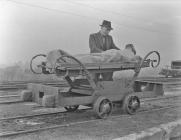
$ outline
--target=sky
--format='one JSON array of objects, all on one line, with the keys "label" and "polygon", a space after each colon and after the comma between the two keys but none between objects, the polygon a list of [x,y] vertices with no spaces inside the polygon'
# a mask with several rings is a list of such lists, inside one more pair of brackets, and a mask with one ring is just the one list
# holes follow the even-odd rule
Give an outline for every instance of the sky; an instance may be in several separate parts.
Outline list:
[{"label": "sky", "polygon": [[181,2],[176,0],[99,0],[22,0],[0,0],[0,65],[10,65],[21,60],[22,62],[29,61],[35,55],[41,53],[45,54],[49,51],[56,49],[62,49],[71,54],[89,53],[89,34],[98,32],[100,29],[100,25],[104,19],[112,22],[112,26],[114,30],[110,32],[116,45],[122,50],[126,44],[131,43],[135,45],[138,55],[143,56],[150,51],[155,50],[159,51],[161,56],[161,65],[168,65],[172,59],[173,60],[181,59],[181,12]]}]

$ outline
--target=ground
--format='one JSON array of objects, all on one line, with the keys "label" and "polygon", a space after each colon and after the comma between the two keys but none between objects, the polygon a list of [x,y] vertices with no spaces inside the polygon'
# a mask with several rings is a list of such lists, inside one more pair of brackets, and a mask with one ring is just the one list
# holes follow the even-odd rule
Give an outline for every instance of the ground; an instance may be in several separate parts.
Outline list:
[{"label": "ground", "polygon": [[[130,134],[135,132],[139,132],[144,130],[148,128],[155,127],[161,124],[164,124],[181,118],[181,107],[173,108],[154,111],[149,112],[145,113],[138,113],[134,115],[124,115],[117,109],[113,112],[112,116],[107,119],[97,120],[94,121],[95,118],[92,110],[83,111],[79,111],[75,113],[71,113],[65,116],[61,117],[52,116],[50,117],[38,119],[38,121],[49,122],[56,124],[60,123],[64,124],[72,122],[92,120],[92,121],[85,123],[73,125],[67,125],[67,126],[34,133],[30,133],[25,135],[19,135],[6,138],[0,138],[0,139],[11,140],[58,140],[63,139],[67,140],[71,139],[78,140],[108,140],[116,138]],[[49,112],[62,111],[62,108],[57,108],[53,109],[53,108],[46,109],[34,103],[28,102],[24,103],[20,103],[5,105],[0,105],[0,118],[12,117],[22,115],[29,115],[37,113],[45,113]],[[164,104],[165,105],[176,102],[176,99],[172,99],[174,100],[158,101],[152,102],[151,105],[144,103],[142,110],[152,107],[150,108],[158,107]],[[180,94],[179,90],[175,91],[169,90],[164,93],[171,94]],[[11,124],[8,129],[11,130]],[[1,131],[4,129],[1,127]]]},{"label": "ground", "polygon": [[138,132],[145,130],[147,128],[153,127],[179,119],[181,116],[181,108],[178,108],[174,109],[168,109],[154,112],[138,114],[127,117],[123,116],[115,117],[111,117],[105,120],[102,120],[90,122],[82,124],[64,127],[59,128],[35,133],[17,136],[6,138],[8,139],[25,140],[23,139],[30,140],[54,140],[65,139],[84,140],[88,139],[88,140],[92,139],[101,140],[107,140],[123,136],[131,133]]}]

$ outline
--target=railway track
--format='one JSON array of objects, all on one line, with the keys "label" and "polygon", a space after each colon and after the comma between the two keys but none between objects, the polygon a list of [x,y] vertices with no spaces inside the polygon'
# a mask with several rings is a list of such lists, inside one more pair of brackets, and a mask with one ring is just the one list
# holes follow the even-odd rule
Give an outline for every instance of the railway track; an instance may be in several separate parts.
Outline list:
[{"label": "railway track", "polygon": [[[3,104],[8,104],[17,103],[21,103],[22,101],[21,102],[20,97],[20,95],[3,95],[5,96],[0,96],[0,105]],[[171,96],[169,96],[165,97],[167,96],[162,96],[154,98],[147,98],[141,100],[144,101],[142,100],[146,101],[158,100],[162,99],[175,98],[179,97],[179,95],[173,96],[169,95]],[[1,101],[1,99],[14,98],[14,97],[19,98],[19,99],[13,100],[11,100],[7,101],[9,100],[3,101]]]},{"label": "railway track", "polygon": [[[4,90],[17,89],[22,89],[26,88],[28,83],[39,83],[48,85],[57,86],[55,85],[60,86],[64,86],[64,85],[66,86],[67,85],[65,81],[61,80],[62,81],[11,81],[13,82],[8,81],[4,82],[0,82],[0,90]],[[171,83],[169,84],[173,83],[173,84],[177,82],[179,84],[181,84],[181,78],[173,78],[157,77],[146,77],[144,78],[138,78],[138,80],[154,81],[156,82]]]},{"label": "railway track", "polygon": [[20,95],[18,95],[18,92],[17,94],[7,95],[0,96],[0,105],[3,104],[7,104],[18,103],[22,102],[20,99]]},{"label": "railway track", "polygon": [[[32,133],[39,131],[43,131],[45,130],[71,126],[76,125],[87,123],[95,122],[101,120],[94,117],[90,117],[95,115],[91,112],[91,108],[86,108],[84,109],[79,110],[76,112],[71,112],[69,113],[65,111],[54,112],[50,113],[46,113],[36,114],[32,115],[20,116],[5,118],[0,118],[0,123],[2,132],[0,132],[0,137],[5,137],[23,134]],[[181,107],[180,100],[181,102],[181,96],[177,95],[175,96],[164,96],[153,98],[147,98],[141,99],[141,103],[142,105],[156,101],[173,100],[174,102],[175,103],[168,104],[168,103],[163,106],[156,106],[148,108],[142,108],[136,113],[138,114],[142,113],[146,113],[158,111],[166,109],[178,108]],[[18,83],[14,82],[16,83],[7,83],[4,85],[0,84],[0,88],[1,92],[8,89],[20,89],[20,87],[25,87],[27,83]],[[113,113],[113,115],[109,118],[124,117],[128,117],[131,115],[121,114],[119,109],[118,113]],[[181,79],[165,78],[159,80],[165,82],[166,80],[169,82],[175,82],[181,81]],[[54,83],[46,83],[46,84],[54,86],[66,86],[66,83],[62,83],[58,82],[59,83],[52,82]],[[17,97],[20,95],[7,95],[3,96],[0,96],[0,99],[11,98]],[[4,102],[0,102],[0,104],[20,103],[22,101],[18,100],[14,101]],[[76,120],[74,119],[69,116],[76,115],[78,116]],[[180,87],[180,85],[178,84],[173,84],[175,88],[176,87]],[[88,114],[83,112],[90,112],[89,115],[85,115]],[[149,79],[150,80],[154,80],[155,82],[155,79]],[[10,87],[13,86],[12,88]],[[54,118],[53,120],[51,119]]]},{"label": "railway track", "polygon": [[35,83],[39,84],[37,83],[46,85],[59,86],[67,86],[67,83],[64,81],[24,81],[20,82],[16,81],[18,82],[10,82],[0,83],[0,90],[8,90],[19,89],[23,89],[27,88],[27,84],[30,83]]},{"label": "railway track", "polygon": [[[79,125],[82,124],[96,122],[97,120],[97,122],[101,120],[99,119],[91,119],[93,120],[89,120],[74,122],[72,122],[64,124],[54,125],[40,128],[36,128],[27,130],[19,131],[13,131],[1,132],[0,135],[1,139],[3,137],[8,137],[18,135],[31,133],[43,131],[51,129],[54,129],[63,127],[67,127],[75,125]],[[174,108],[178,108],[181,107],[181,106],[166,106],[168,107],[164,107],[157,109],[152,109],[148,111],[149,110],[145,110],[143,111],[137,112],[137,114],[144,113],[148,113],[162,110]],[[128,117],[131,115],[114,115],[109,118]]]},{"label": "railway track", "polygon": [[161,96],[153,98],[143,98],[142,97],[141,102],[156,101],[159,100],[172,99],[181,99],[181,95],[173,95],[175,96],[171,95],[167,95],[169,96]]},{"label": "railway track", "polygon": [[[28,118],[40,116],[44,116],[49,115],[63,113],[69,113],[66,111],[58,111],[60,112],[45,113],[32,115],[20,116],[4,118],[0,118],[0,121],[6,120],[17,119]],[[162,96],[154,98],[149,98],[141,99],[141,104],[145,103],[146,102],[154,101],[161,100],[172,99],[181,100],[181,95],[177,95],[175,96],[170,96],[164,97]],[[81,110],[88,110],[92,108],[89,107],[85,107],[85,108]]]},{"label": "railway track", "polygon": [[[8,104],[17,103],[21,102],[19,93],[17,91],[14,95],[14,93],[5,95],[0,95],[0,105],[3,104]],[[5,92],[4,94],[6,94]]]},{"label": "railway track", "polygon": [[2,101],[1,100],[0,105],[2,105],[5,104],[3,105],[8,104],[15,104],[24,102],[19,99],[15,100],[6,101]]},{"label": "railway track", "polygon": [[21,97],[18,95],[6,95],[4,96],[0,96],[0,98],[6,98],[17,97]]},{"label": "railway track", "polygon": [[[69,85],[64,81],[47,81],[49,82],[41,81],[16,81],[14,82],[0,82],[0,95],[0,99],[3,98],[7,98],[7,95],[6,97],[1,96],[2,95],[6,95],[8,90],[10,91],[12,91],[10,90],[15,91],[27,88],[27,84],[30,83],[40,83],[45,85],[49,85],[57,87],[66,87]],[[156,78],[140,78],[137,80],[143,80],[155,82],[160,82],[164,84],[166,84],[166,88],[172,89],[174,86],[174,90],[180,90],[181,88],[181,78],[172,78],[156,77],[158,78],[154,77]],[[0,102],[0,104],[4,104],[2,103]]]},{"label": "railway track", "polygon": [[[71,126],[85,123],[89,123],[99,121],[101,120],[90,116],[94,116],[92,110],[91,112],[91,108],[86,108],[84,109],[79,110],[76,112],[72,112],[62,111],[50,113],[46,113],[31,115],[24,116],[20,116],[5,118],[1,118],[0,121],[3,125],[9,124],[11,127],[11,125],[16,128],[15,129],[1,132],[0,137],[6,137],[16,135],[31,133],[45,130]],[[138,110],[137,114],[158,111],[166,109],[178,108],[181,107],[181,104],[179,104],[181,100],[181,96],[175,96],[171,97],[167,97],[163,98],[164,97],[148,99],[147,102],[150,102],[158,100],[162,100],[173,99],[174,103],[169,104],[169,105],[153,107],[145,108],[144,107],[139,110]],[[120,114],[120,109],[116,109],[116,110],[112,115],[110,118],[123,117],[128,117],[131,115],[124,114]],[[27,125],[30,123],[37,123],[37,125]],[[74,120],[71,116],[73,116],[79,119]],[[18,126],[19,128],[21,124],[23,126],[21,129],[17,129]],[[141,102],[145,102],[143,99]],[[88,116],[85,114],[89,114]],[[53,120],[51,119],[54,118]],[[5,127],[4,130],[6,129]]]}]

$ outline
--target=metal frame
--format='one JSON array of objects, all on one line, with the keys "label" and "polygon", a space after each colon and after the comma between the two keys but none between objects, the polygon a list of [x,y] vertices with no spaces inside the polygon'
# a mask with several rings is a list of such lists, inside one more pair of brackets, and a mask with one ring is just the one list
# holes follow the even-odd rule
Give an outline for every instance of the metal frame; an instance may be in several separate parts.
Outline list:
[{"label": "metal frame", "polygon": [[[132,62],[117,63],[97,64],[82,64],[79,60],[74,57],[70,55],[64,55],[57,60],[57,64],[51,70],[52,73],[46,71],[47,68],[46,65],[38,65],[38,67],[42,67],[42,72],[45,74],[56,74],[58,77],[63,75],[69,86],[69,88],[59,87],[52,87],[39,84],[29,84],[28,89],[32,91],[33,95],[33,101],[41,103],[43,96],[49,95],[55,95],[55,106],[60,106],[65,107],[70,106],[83,105],[92,106],[97,109],[99,106],[97,107],[98,103],[101,107],[101,103],[106,101],[107,102],[117,102],[121,103],[127,96],[131,94],[132,95],[140,98],[143,95],[148,95],[143,93],[144,92],[140,90],[143,83],[139,82],[135,83],[135,81],[138,76],[142,67],[147,67],[151,64],[152,67],[157,67],[160,62],[160,54],[156,51],[152,51],[145,56],[140,63],[134,61]],[[136,72],[131,80],[126,79],[117,81],[107,81],[95,80],[92,75],[93,74],[97,73],[112,72],[120,70],[127,70],[132,69]],[[158,87],[158,84],[154,84],[155,88],[151,88],[144,91],[145,92],[153,94],[152,92],[158,94],[162,94],[162,85]],[[158,57],[158,61],[154,60],[147,59],[152,53],[156,53]],[[83,75],[84,78],[72,80],[70,75]],[[67,64],[65,58],[73,59],[77,64]],[[112,109],[113,108],[107,104],[103,106],[104,110]],[[101,113],[97,112],[98,116],[101,117]],[[40,98],[40,93],[42,96],[42,92],[44,95]],[[36,56],[31,60],[31,65],[33,60]],[[99,98],[103,96],[105,98]],[[130,100],[132,97],[130,95]],[[156,62],[156,65],[153,64]],[[32,70],[32,65],[31,68]]]}]

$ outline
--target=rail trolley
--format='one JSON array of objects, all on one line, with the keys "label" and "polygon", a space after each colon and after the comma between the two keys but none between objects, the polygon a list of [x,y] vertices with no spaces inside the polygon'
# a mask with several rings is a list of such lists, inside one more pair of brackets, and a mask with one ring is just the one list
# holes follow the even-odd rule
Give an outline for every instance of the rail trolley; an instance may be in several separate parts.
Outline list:
[{"label": "rail trolley", "polygon": [[[46,107],[55,107],[59,106],[63,107],[68,111],[73,111],[77,110],[80,105],[92,107],[96,115],[100,118],[104,118],[108,117],[111,113],[113,108],[113,104],[119,103],[124,111],[129,114],[135,114],[140,106],[140,98],[158,96],[163,94],[163,88],[162,84],[158,83],[152,83],[141,81],[136,81],[141,69],[147,67],[152,67],[154,68],[158,66],[160,62],[160,54],[156,51],[151,51],[139,62],[133,61],[125,62],[101,63],[87,63],[83,64],[76,58],[70,55],[64,55],[57,60],[57,62],[53,68],[49,68],[46,66],[46,62],[42,62],[38,65],[36,65],[37,70],[33,68],[33,61],[39,57],[46,57],[46,55],[40,54],[33,57],[31,61],[31,70],[36,74],[54,74],[59,77],[63,77],[66,81],[69,87],[53,86],[40,84],[30,83],[28,85],[27,90],[23,91],[22,100],[27,101],[33,101],[41,104]],[[94,79],[93,75],[97,73],[101,74],[107,72],[121,71],[124,70],[134,70],[134,75],[130,80],[121,79],[119,80],[105,81],[100,78],[96,80]],[[71,59],[77,63],[72,64],[66,63],[65,57],[66,59]],[[153,60],[147,58],[151,55],[155,53],[157,56],[157,58]],[[76,75],[78,75],[78,78],[71,78]],[[38,68],[42,71],[37,71]],[[142,88],[144,85],[144,90]]]}]

